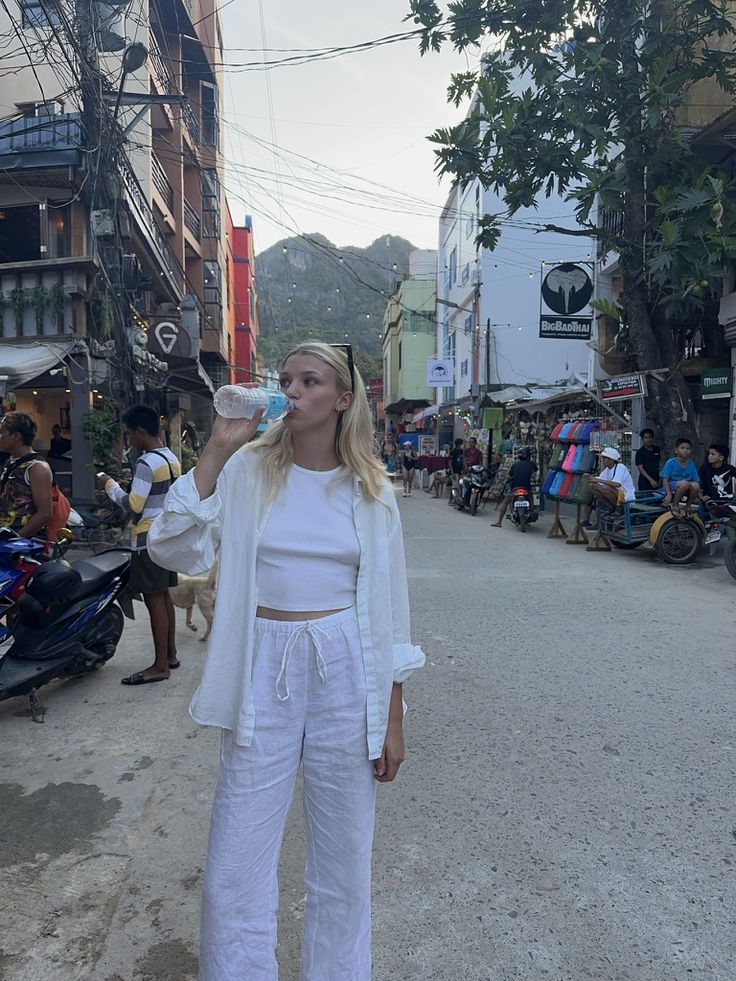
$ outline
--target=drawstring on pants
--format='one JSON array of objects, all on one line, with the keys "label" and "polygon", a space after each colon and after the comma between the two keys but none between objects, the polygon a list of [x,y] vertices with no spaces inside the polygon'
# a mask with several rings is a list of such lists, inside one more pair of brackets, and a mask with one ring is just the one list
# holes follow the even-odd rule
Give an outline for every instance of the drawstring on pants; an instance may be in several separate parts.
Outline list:
[{"label": "drawstring on pants", "polygon": [[314,645],[317,671],[321,681],[325,683],[327,679],[325,662],[322,653],[319,634],[324,638],[328,638],[328,634],[318,626],[314,620],[309,620],[300,624],[296,630],[291,634],[286,643],[283,654],[279,673],[276,681],[275,690],[277,698],[283,702],[288,700],[290,695],[288,684],[288,665],[291,654],[298,638],[303,634],[307,634]]}]

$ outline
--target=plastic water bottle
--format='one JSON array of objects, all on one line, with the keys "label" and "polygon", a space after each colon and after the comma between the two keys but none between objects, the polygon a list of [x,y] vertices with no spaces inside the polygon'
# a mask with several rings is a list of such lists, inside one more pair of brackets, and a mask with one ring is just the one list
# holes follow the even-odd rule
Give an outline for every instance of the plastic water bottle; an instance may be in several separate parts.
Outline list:
[{"label": "plastic water bottle", "polygon": [[294,402],[281,391],[262,388],[246,388],[235,385],[227,385],[218,389],[214,396],[213,404],[216,412],[224,418],[252,418],[259,409],[265,409],[263,420],[276,420],[281,418],[294,408]]}]

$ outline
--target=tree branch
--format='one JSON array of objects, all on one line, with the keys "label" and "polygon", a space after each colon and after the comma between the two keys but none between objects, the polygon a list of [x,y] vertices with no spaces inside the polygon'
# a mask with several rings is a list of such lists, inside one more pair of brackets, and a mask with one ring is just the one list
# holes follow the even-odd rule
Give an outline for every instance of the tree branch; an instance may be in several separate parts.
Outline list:
[{"label": "tree branch", "polygon": [[544,224],[538,233],[542,231],[549,232],[555,232],[571,236],[588,237],[594,236],[600,238],[600,230],[598,226],[592,225],[586,225],[581,228],[573,229],[566,228],[552,224]]}]

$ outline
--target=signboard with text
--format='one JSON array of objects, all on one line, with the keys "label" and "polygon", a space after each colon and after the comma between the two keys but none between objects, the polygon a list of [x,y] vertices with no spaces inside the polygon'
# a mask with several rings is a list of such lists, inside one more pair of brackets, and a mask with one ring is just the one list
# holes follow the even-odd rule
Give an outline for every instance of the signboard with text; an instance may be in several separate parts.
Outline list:
[{"label": "signboard with text", "polygon": [[598,393],[602,401],[608,402],[646,396],[647,392],[645,375],[637,373],[617,376],[598,381]]},{"label": "signboard with text", "polygon": [[703,370],[701,378],[701,396],[703,400],[723,398],[730,398],[732,395],[732,372],[730,368],[709,369]]},{"label": "signboard with text", "polygon": [[575,263],[566,262],[556,264],[549,268],[544,264],[540,298],[540,338],[591,340],[593,312],[590,303],[593,293],[593,265],[587,262]]}]

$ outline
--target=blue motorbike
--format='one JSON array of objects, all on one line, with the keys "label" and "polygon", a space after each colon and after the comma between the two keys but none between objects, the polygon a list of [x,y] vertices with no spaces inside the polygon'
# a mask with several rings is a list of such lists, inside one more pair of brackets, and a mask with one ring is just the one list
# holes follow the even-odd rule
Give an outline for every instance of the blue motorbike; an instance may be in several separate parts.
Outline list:
[{"label": "blue motorbike", "polygon": [[124,616],[134,619],[132,602],[127,590],[129,574],[130,552],[125,549],[112,549],[73,563],[55,559],[43,560],[44,543],[15,537],[0,542],[0,613],[5,608],[6,625],[0,632],[0,700],[25,695],[29,696],[32,719],[42,723],[45,712],[38,699],[37,689],[53,680],[79,676],[95,670],[113,656],[123,631]]}]

